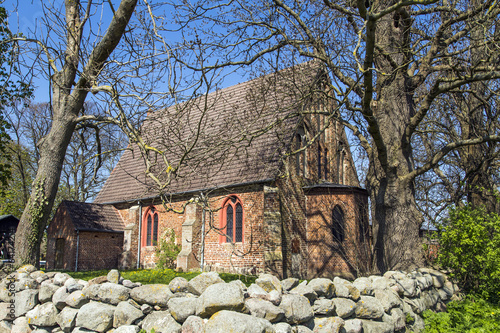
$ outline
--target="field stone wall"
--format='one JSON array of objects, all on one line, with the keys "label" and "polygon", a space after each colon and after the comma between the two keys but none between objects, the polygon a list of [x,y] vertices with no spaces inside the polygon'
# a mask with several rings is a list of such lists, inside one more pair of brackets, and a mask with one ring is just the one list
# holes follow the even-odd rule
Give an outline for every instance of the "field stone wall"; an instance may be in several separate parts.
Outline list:
[{"label": "field stone wall", "polygon": [[154,328],[156,332],[210,333],[217,332],[277,332],[358,332],[404,332],[406,328],[417,332],[423,330],[424,324],[420,314],[427,309],[446,311],[446,303],[455,297],[458,290],[443,273],[432,269],[423,268],[413,272],[390,271],[381,276],[361,277],[352,282],[339,278],[329,279],[321,278],[300,282],[294,278],[282,280],[267,274],[260,275],[255,284],[247,287],[239,280],[226,283],[214,272],[204,273],[189,281],[178,276],[167,285],[160,284],[142,285],[122,278],[117,270],[110,271],[108,275],[99,277],[89,281],[75,280],[66,273],[36,271],[33,266],[24,266],[0,281],[0,333],[93,332],[136,333],[143,329],[149,332]]}]

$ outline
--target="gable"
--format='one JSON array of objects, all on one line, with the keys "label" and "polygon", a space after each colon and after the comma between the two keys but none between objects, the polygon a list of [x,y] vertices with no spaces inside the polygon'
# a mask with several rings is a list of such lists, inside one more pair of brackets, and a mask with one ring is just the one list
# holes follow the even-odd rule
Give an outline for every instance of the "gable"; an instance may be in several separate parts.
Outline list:
[{"label": "gable", "polygon": [[[197,190],[228,187],[237,184],[257,182],[275,179],[281,166],[281,157],[290,150],[291,139],[301,120],[301,112],[312,104],[314,91],[324,80],[319,67],[316,63],[310,62],[208,94],[187,102],[175,105],[164,110],[150,114],[143,124],[142,133],[145,143],[162,151],[164,155],[148,156],[154,162],[155,174],[162,183],[171,182],[166,188],[167,193],[175,194]],[[145,174],[145,164],[137,145],[132,143],[124,153],[97,197],[95,203],[115,203],[157,197],[160,193],[158,188]],[[174,167],[182,158],[182,165],[175,177],[167,172],[167,167],[163,157]]]}]

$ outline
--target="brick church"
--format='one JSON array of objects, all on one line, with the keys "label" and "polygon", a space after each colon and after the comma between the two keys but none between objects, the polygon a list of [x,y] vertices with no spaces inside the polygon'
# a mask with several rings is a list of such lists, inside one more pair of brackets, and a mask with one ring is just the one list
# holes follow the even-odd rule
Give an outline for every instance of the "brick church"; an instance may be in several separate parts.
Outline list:
[{"label": "brick church", "polygon": [[324,98],[328,93],[328,78],[316,63],[309,62],[205,95],[149,114],[141,129],[144,146],[156,148],[145,153],[132,141],[93,203],[62,202],[48,229],[47,264],[50,269],[86,270],[90,269],[155,267],[155,245],[171,232],[182,249],[177,258],[177,268],[185,270],[198,269],[242,273],[271,272],[281,277],[354,276],[366,269],[370,259],[370,227],[368,221],[368,194],[360,187],[344,128],[336,118],[336,109]]}]

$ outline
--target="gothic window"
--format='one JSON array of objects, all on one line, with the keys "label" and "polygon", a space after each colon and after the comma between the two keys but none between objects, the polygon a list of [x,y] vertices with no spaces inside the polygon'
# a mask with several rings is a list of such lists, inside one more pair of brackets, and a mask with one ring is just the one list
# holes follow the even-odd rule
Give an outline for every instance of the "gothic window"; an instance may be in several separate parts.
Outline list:
[{"label": "gothic window", "polygon": [[142,223],[142,246],[156,246],[158,241],[158,223],[159,219],[158,214],[154,207],[149,208],[144,215]]},{"label": "gothic window", "polygon": [[332,234],[334,241],[339,242],[343,242],[345,237],[345,225],[344,214],[339,205],[335,206],[332,212]]},{"label": "gothic window", "polygon": [[232,196],[227,200],[226,200],[223,206],[223,210],[221,228],[224,234],[222,238],[222,242],[243,242],[243,207],[241,202],[236,196]]}]

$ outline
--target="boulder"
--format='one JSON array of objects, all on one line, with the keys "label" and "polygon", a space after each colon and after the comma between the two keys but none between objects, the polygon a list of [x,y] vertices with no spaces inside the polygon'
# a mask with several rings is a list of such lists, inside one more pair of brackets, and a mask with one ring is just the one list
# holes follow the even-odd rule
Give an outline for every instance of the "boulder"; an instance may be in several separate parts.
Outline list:
[{"label": "boulder", "polygon": [[205,290],[209,286],[215,284],[224,282],[219,276],[216,272],[204,272],[189,281],[189,292],[190,292],[196,295],[201,295]]},{"label": "boulder", "polygon": [[0,333],[11,333],[12,329],[12,323],[5,321],[0,321]]},{"label": "boulder", "polygon": [[264,319],[232,311],[223,310],[212,315],[205,325],[205,333],[226,333],[230,332],[249,333],[268,333],[275,332],[271,323]]},{"label": "boulder", "polygon": [[117,307],[107,304],[100,303],[98,302],[92,301],[86,304],[81,307],[78,313],[76,321],[76,326],[100,332],[105,332],[111,328],[113,323],[114,312]]},{"label": "boulder", "polygon": [[249,310],[251,315],[259,318],[263,318],[273,323],[281,321],[284,317],[284,310],[268,301],[258,298],[250,298],[245,301],[245,307]]},{"label": "boulder", "polygon": [[170,289],[172,293],[183,292],[188,292],[189,290],[189,283],[185,278],[181,277],[176,277],[170,281],[169,286]]},{"label": "boulder", "polygon": [[332,298],[335,294],[335,286],[331,280],[330,279],[322,278],[316,278],[311,280],[308,284],[308,286],[312,288],[316,293],[318,297]]},{"label": "boulder", "polygon": [[101,284],[98,293],[98,297],[100,301],[114,305],[116,305],[119,303],[128,299],[130,295],[130,289],[115,283],[108,282]]},{"label": "boulder", "polygon": [[279,306],[281,308],[285,311],[285,317],[287,322],[291,324],[299,324],[304,323],[313,318],[314,314],[311,306],[310,305],[309,301],[305,296],[289,294],[284,294],[282,300]]},{"label": "boulder", "polygon": [[113,327],[119,327],[125,325],[131,325],[137,320],[143,317],[144,315],[142,311],[133,305],[126,301],[121,301],[117,306],[114,312],[113,321]]},{"label": "boulder", "polygon": [[78,290],[73,292],[66,297],[64,301],[67,305],[73,308],[80,308],[84,305],[88,303],[90,300],[82,291]]},{"label": "boulder", "polygon": [[226,310],[241,311],[244,307],[244,298],[242,290],[236,285],[223,283],[219,283],[208,286],[199,298],[198,307],[196,312],[198,316],[205,318],[210,316],[219,311]]},{"label": "boulder", "polygon": [[36,307],[26,313],[26,317],[30,325],[43,326],[54,326],[57,324],[57,320],[58,311],[52,302],[45,302],[47,303],[37,305]]},{"label": "boulder", "polygon": [[168,285],[158,284],[151,284],[138,287],[132,289],[130,293],[130,297],[137,302],[141,304],[145,303],[153,306],[157,305],[161,307],[166,307],[169,299],[173,296]]},{"label": "boulder", "polygon": [[15,315],[15,304],[10,302],[7,303],[3,302],[1,303],[0,304],[0,320],[3,320],[12,321],[16,318]]},{"label": "boulder", "polygon": [[101,283],[107,282],[107,276],[101,276],[94,278],[88,281],[88,285],[103,284]]},{"label": "boulder", "polygon": [[399,331],[404,329],[406,325],[406,317],[401,309],[397,308],[392,308],[394,309],[391,309],[389,314],[384,314],[383,318],[382,316],[382,321],[390,324],[394,327],[395,331]]},{"label": "boulder", "polygon": [[79,291],[83,289],[84,287],[84,285],[79,283],[75,283],[67,286],[67,292],[71,294],[72,293],[76,291]]},{"label": "boulder", "polygon": [[369,278],[365,277],[360,277],[355,280],[352,284],[360,293],[362,295],[372,296],[374,291],[371,280]]},{"label": "boulder", "polygon": [[402,306],[402,301],[399,297],[398,294],[391,289],[375,289],[374,296],[381,304],[383,307],[385,312],[389,313],[390,308],[398,307]]},{"label": "boulder", "polygon": [[295,278],[288,278],[286,279],[285,279],[280,282],[283,290],[288,291],[295,287],[299,284],[299,279]]},{"label": "boulder", "polygon": [[318,296],[311,286],[304,284],[299,284],[299,285],[288,292],[291,294],[300,295],[304,296],[309,300],[310,304],[313,304],[315,300],[316,300]]},{"label": "boulder", "polygon": [[338,317],[316,317],[314,320],[314,325],[313,332],[316,333],[336,333],[340,332],[340,331],[344,325],[344,321],[342,318]]},{"label": "boulder", "polygon": [[154,311],[147,316],[142,323],[142,327],[146,332],[150,332],[153,328],[156,333],[177,333],[181,332],[181,325],[175,321],[168,311]]},{"label": "boulder", "polygon": [[270,274],[262,274],[256,279],[255,283],[261,287],[266,291],[269,292],[272,290],[276,290],[281,293],[282,293],[282,287],[280,282],[278,278]]},{"label": "boulder", "polygon": [[398,287],[403,291],[403,295],[407,297],[414,297],[418,296],[417,285],[417,283],[415,279],[406,277],[408,278],[406,278],[401,279],[397,280]]},{"label": "boulder", "polygon": [[111,283],[118,284],[121,276],[119,271],[115,269],[113,269],[109,271],[106,277],[108,282]]},{"label": "boulder", "polygon": [[115,329],[113,333],[137,333],[141,330],[140,329],[138,326],[132,325],[124,325]]},{"label": "boulder", "polygon": [[316,315],[327,316],[332,316],[335,312],[335,304],[333,300],[331,299],[318,299],[312,306],[314,314]]},{"label": "boulder", "polygon": [[102,284],[90,284],[90,282],[87,286],[82,289],[82,291],[90,300],[99,301],[99,292],[101,285]]},{"label": "boulder", "polygon": [[393,326],[387,323],[368,320],[362,320],[363,332],[364,333],[394,333],[394,329]]},{"label": "boulder", "polygon": [[189,316],[184,322],[182,325],[182,333],[199,333],[204,332],[204,320],[201,318],[197,316]]},{"label": "boulder", "polygon": [[188,297],[174,297],[169,300],[168,304],[168,308],[173,318],[178,322],[182,323],[190,316],[195,315],[197,307],[199,302],[198,298]]},{"label": "boulder", "polygon": [[25,290],[15,293],[15,314],[17,318],[25,314],[30,310],[34,308],[38,303],[38,290],[33,290],[27,289],[29,290]]},{"label": "boulder", "polygon": [[24,290],[33,289],[37,289],[39,285],[39,283],[34,279],[27,277],[25,278],[20,278],[19,281],[15,282],[15,288],[16,292],[18,292]]},{"label": "boulder", "polygon": [[370,276],[370,281],[371,279],[373,289],[377,290],[378,289],[385,290],[383,289],[388,289],[393,282],[391,282],[391,280],[385,277],[379,276]]},{"label": "boulder", "polygon": [[12,329],[11,327],[11,333],[31,333],[32,331],[30,328],[27,320],[26,317],[20,317],[13,321]]},{"label": "boulder", "polygon": [[9,279],[5,278],[0,283],[0,301],[8,303],[9,302],[14,299],[15,291],[15,285],[14,280]]},{"label": "boulder", "polygon": [[132,289],[136,287],[137,287],[141,286],[137,283],[135,283],[127,279],[125,279],[122,281],[122,285],[128,288]]},{"label": "boulder", "polygon": [[69,274],[65,273],[56,273],[54,277],[53,278],[53,283],[60,286],[63,286],[66,281],[67,280],[72,277]]},{"label": "boulder", "polygon": [[356,312],[356,317],[366,319],[379,319],[383,316],[384,312],[384,308],[380,302],[374,297],[368,296],[361,296],[360,300],[357,302],[356,307],[355,314]]},{"label": "boulder", "polygon": [[52,297],[52,301],[56,307],[60,310],[62,310],[66,305],[66,299],[69,295],[67,292],[66,287],[62,286],[61,285],[54,293]]},{"label": "boulder", "polygon": [[30,264],[27,264],[22,266],[16,270],[19,273],[23,273],[28,274],[32,273],[36,271],[36,267]]},{"label": "boulder", "polygon": [[251,284],[247,289],[247,291],[248,297],[252,298],[256,298],[267,299],[268,297],[268,292],[263,289],[263,288],[256,284]]},{"label": "boulder", "polygon": [[40,289],[39,290],[39,299],[40,303],[43,303],[51,301],[53,296],[57,289],[61,288],[60,287],[52,283],[48,283],[48,284],[41,285]]},{"label": "boulder", "polygon": [[358,319],[348,319],[350,320],[345,320],[344,324],[344,328],[343,328],[345,333],[362,333],[363,331],[363,324],[362,320]]},{"label": "boulder", "polygon": [[292,333],[292,326],[289,324],[285,322],[281,322],[273,325],[274,329],[275,329],[275,333]]},{"label": "boulder", "polygon": [[70,307],[66,307],[57,315],[56,320],[58,324],[63,331],[67,333],[71,332],[75,326],[76,322],[76,317],[78,313],[78,309],[75,309]]},{"label": "boulder", "polygon": [[335,311],[336,315],[342,318],[347,318],[354,314],[356,309],[356,303],[350,299],[344,298],[333,298],[332,300],[335,305]]}]

